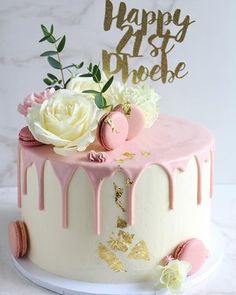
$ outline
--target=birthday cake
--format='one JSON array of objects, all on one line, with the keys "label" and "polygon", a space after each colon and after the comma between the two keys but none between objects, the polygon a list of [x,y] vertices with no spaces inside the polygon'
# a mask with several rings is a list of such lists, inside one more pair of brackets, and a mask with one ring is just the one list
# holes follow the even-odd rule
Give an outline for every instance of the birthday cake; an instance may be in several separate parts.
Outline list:
[{"label": "birthday cake", "polygon": [[[155,90],[146,84],[129,86],[116,81],[113,77],[107,78],[97,65],[89,64],[85,73],[81,74],[83,63],[64,66],[52,56],[53,52],[45,52],[42,56],[48,56],[48,62],[56,69],[75,69],[73,73],[66,82],[63,74],[61,79],[50,73],[44,80],[48,87],[44,92],[29,95],[17,109],[26,117],[27,125],[19,132],[18,159],[18,205],[21,211],[22,220],[10,222],[9,233],[12,254],[19,259],[26,256],[32,263],[46,271],[62,277],[80,281],[100,283],[118,283],[154,281],[153,286],[160,289],[165,287],[174,292],[180,291],[186,277],[197,272],[210,254],[210,207],[213,184],[213,171],[214,141],[210,132],[204,127],[185,120],[159,114],[159,97]],[[65,43],[65,36],[58,41],[53,34],[53,25],[50,30],[42,26],[44,36],[41,41],[57,42],[57,55],[63,50]]]}]

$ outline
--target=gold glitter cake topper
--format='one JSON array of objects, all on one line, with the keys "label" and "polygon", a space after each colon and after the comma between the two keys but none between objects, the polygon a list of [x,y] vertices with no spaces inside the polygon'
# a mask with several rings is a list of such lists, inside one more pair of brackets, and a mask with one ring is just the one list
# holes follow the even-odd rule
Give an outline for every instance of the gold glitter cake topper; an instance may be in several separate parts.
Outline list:
[{"label": "gold glitter cake topper", "polygon": [[[189,28],[194,22],[189,15],[184,16],[179,8],[172,12],[162,12],[161,10],[151,11],[136,8],[128,9],[125,2],[120,1],[114,2],[110,0],[106,0],[104,20],[104,30],[110,32],[112,25],[122,32],[123,36],[119,41],[113,53],[106,50],[102,50],[103,69],[108,76],[119,73],[124,83],[130,78],[134,84],[147,80],[148,78],[153,81],[160,81],[163,83],[171,83],[175,80],[184,78],[188,73],[185,62],[181,61],[171,69],[168,60],[170,53],[172,53],[176,45],[184,41]],[[130,69],[130,61],[137,64],[136,59],[139,59],[140,63],[146,58],[143,51],[148,46],[148,54],[157,60],[150,69],[144,65],[140,65],[138,69]]]}]

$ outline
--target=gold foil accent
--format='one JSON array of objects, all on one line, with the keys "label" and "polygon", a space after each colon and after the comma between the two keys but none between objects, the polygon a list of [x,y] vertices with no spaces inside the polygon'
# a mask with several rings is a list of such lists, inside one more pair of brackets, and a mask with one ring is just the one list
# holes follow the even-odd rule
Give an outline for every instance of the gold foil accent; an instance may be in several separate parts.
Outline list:
[{"label": "gold foil accent", "polygon": [[128,255],[128,258],[131,259],[141,259],[147,261],[151,260],[150,259],[148,249],[146,244],[145,241],[141,240],[133,247]]},{"label": "gold foil accent", "polygon": [[118,237],[123,239],[126,244],[132,244],[133,239],[135,235],[133,234],[128,233],[130,232],[126,232],[122,230],[120,230],[118,234]]},{"label": "gold foil accent", "polygon": [[106,123],[112,128],[112,132],[115,133],[119,133],[119,132],[116,128],[116,127],[113,122],[110,118],[108,118],[105,120],[105,124]]},{"label": "gold foil accent", "polygon": [[126,228],[127,226],[127,221],[119,217],[117,219],[117,228]]},{"label": "gold foil accent", "polygon": [[132,152],[128,151],[125,152],[121,155],[125,157],[126,158],[115,159],[115,160],[118,164],[122,164],[126,161],[128,160],[132,160],[135,156],[136,154]]},{"label": "gold foil accent", "polygon": [[121,200],[120,200],[123,194],[124,190],[124,189],[120,187],[115,183],[113,181],[113,185],[115,190],[115,202],[118,207],[124,212],[126,212],[126,210],[122,204]]},{"label": "gold foil accent", "polygon": [[103,261],[107,263],[107,264],[112,270],[116,272],[120,272],[125,271],[124,267],[122,263],[118,257],[117,257],[115,253],[114,253],[105,246],[104,244],[100,243],[99,242],[98,250],[99,256]]},{"label": "gold foil accent", "polygon": [[151,155],[151,152],[147,151],[142,151],[141,154],[145,157],[147,157]]},{"label": "gold foil accent", "polygon": [[129,179],[131,178],[127,178],[126,182],[126,186],[132,185],[133,183],[134,182]]},{"label": "gold foil accent", "polygon": [[129,159],[130,160],[134,158],[135,154],[135,153],[127,151],[128,152],[124,152],[122,155],[126,157],[126,159]]},{"label": "gold foil accent", "polygon": [[111,237],[109,241],[108,242],[112,250],[116,250],[124,252],[127,252],[128,251],[128,247],[124,240],[118,239],[120,238],[116,239],[112,237]]},{"label": "gold foil accent", "polygon": [[131,113],[131,106],[130,102],[126,101],[126,102],[122,104],[122,108],[125,114],[125,115],[129,116]]},{"label": "gold foil accent", "polygon": [[116,164],[123,164],[124,163],[126,159],[116,159],[114,160],[118,163]]}]

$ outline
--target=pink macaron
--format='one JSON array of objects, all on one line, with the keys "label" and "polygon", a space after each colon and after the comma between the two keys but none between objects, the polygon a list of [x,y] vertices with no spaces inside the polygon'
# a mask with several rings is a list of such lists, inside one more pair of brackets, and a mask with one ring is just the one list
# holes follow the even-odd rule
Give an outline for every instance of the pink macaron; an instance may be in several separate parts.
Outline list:
[{"label": "pink macaron", "polygon": [[11,252],[14,257],[19,258],[25,256],[27,252],[28,248],[28,235],[26,226],[24,222],[19,220],[17,221],[12,221],[9,225],[8,229],[9,233],[9,240],[10,244]]},{"label": "pink macaron", "polygon": [[127,138],[127,140],[130,140],[135,137],[143,130],[145,125],[144,116],[142,111],[139,107],[132,104],[119,104],[121,105],[117,105],[114,109],[115,111],[119,111],[126,115],[127,120],[129,125],[129,130]]},{"label": "pink macaron", "polygon": [[19,134],[19,142],[24,146],[30,147],[34,147],[43,145],[44,144],[35,139],[33,135],[29,129],[27,125],[26,127],[22,128]]},{"label": "pink macaron", "polygon": [[128,133],[128,122],[125,115],[123,113],[115,111],[112,111],[112,112],[105,114],[101,119],[98,125],[97,132],[97,138],[101,145],[107,150],[113,150],[117,148],[123,144],[126,140]]},{"label": "pink macaron", "polygon": [[208,256],[208,252],[204,244],[201,240],[194,238],[187,240],[179,244],[175,250],[174,255],[174,259],[182,260],[187,262],[191,264],[191,269],[188,274],[188,275],[192,275],[193,274],[199,270],[206,260]]}]

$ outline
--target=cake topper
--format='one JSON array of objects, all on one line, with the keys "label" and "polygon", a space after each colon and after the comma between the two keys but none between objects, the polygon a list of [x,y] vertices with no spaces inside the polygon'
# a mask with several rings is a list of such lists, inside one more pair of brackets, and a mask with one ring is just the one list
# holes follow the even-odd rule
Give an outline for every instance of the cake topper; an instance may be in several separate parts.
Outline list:
[{"label": "cake topper", "polygon": [[[183,79],[188,73],[186,63],[183,61],[178,62],[172,69],[168,62],[169,55],[173,52],[176,45],[184,41],[189,28],[194,22],[189,15],[184,16],[179,8],[172,13],[167,11],[163,12],[161,10],[153,11],[148,11],[136,8],[128,9],[126,4],[122,1],[118,4],[110,0],[106,0],[104,22],[104,30],[107,32],[111,30],[112,26],[121,31],[122,31],[122,37],[113,51],[102,50],[103,69],[108,75],[120,73],[123,82],[125,82],[130,78],[131,82],[135,84],[149,79],[153,81],[160,81],[163,83],[171,83],[177,79]],[[141,63],[146,57],[153,58],[151,69]],[[141,65],[135,69],[131,68],[130,63],[137,63],[137,59]],[[145,56],[147,47],[148,52]]]}]

